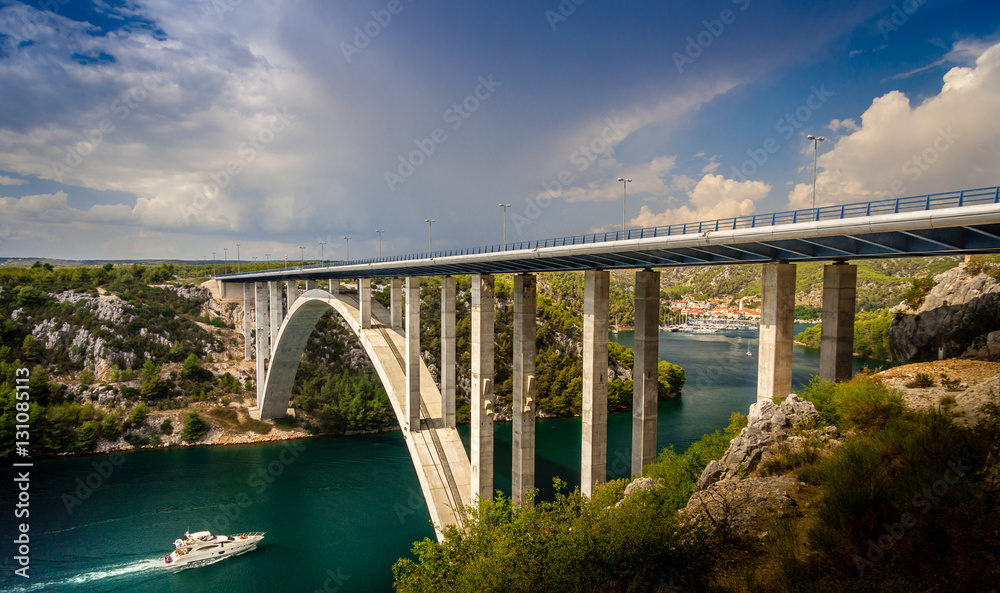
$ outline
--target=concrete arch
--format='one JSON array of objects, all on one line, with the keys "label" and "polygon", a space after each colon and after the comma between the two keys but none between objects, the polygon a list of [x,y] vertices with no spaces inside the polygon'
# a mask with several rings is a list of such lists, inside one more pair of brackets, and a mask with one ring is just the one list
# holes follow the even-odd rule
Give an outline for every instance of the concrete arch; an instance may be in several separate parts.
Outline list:
[{"label": "concrete arch", "polygon": [[[258,408],[262,419],[270,419],[285,415],[296,373],[309,336],[323,314],[331,308],[344,319],[359,338],[373,364],[388,395],[410,453],[437,536],[441,538],[444,527],[461,523],[460,507],[470,503],[471,464],[457,431],[444,425],[441,414],[441,397],[436,385],[425,364],[421,359],[420,427],[407,426],[405,410],[406,377],[400,352],[405,351],[404,334],[390,328],[391,320],[389,312],[376,301],[372,302],[372,329],[361,329],[360,303],[356,295],[349,293],[332,294],[315,288],[300,295],[289,310],[278,332]],[[398,501],[398,505],[408,511],[409,501]]]}]

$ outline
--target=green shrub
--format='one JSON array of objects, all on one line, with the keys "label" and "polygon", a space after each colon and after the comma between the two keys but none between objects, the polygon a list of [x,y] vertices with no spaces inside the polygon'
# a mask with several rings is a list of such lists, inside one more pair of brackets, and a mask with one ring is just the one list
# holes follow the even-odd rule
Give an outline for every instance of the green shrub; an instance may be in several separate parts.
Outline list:
[{"label": "green shrub", "polygon": [[182,431],[182,439],[186,442],[194,442],[198,440],[210,430],[211,426],[195,411],[191,411],[186,417]]},{"label": "green shrub", "polygon": [[913,388],[925,388],[932,387],[935,383],[932,377],[925,373],[917,373],[914,379],[906,384],[906,387]]},{"label": "green shrub", "polygon": [[163,421],[160,425],[160,430],[163,434],[167,435],[171,435],[174,429],[171,420],[168,418],[163,420]]},{"label": "green shrub", "polygon": [[94,375],[90,370],[85,370],[80,373],[79,379],[81,384],[89,386],[93,384],[96,380]]},{"label": "green shrub", "polygon": [[115,411],[107,415],[101,423],[101,435],[108,440],[114,440],[121,434],[122,428],[121,419],[117,411]]},{"label": "green shrub", "polygon": [[852,380],[838,385],[834,398],[837,409],[847,428],[857,427],[865,430],[876,429],[886,425],[889,421],[902,415],[905,410],[905,405],[899,393],[885,387],[876,379],[869,376],[859,375]]},{"label": "green shrub", "polygon": [[129,419],[130,423],[135,426],[141,426],[150,412],[148,406],[143,402],[141,402],[132,409]]},{"label": "green shrub", "polygon": [[843,420],[834,401],[834,397],[837,387],[835,382],[823,380],[818,376],[813,376],[809,383],[800,391],[799,395],[804,399],[813,403],[825,424],[843,427]]}]

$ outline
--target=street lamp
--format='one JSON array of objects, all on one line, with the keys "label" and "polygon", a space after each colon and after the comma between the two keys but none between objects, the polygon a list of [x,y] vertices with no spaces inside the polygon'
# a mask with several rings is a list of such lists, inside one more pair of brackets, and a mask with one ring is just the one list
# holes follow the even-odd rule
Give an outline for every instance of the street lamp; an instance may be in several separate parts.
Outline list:
[{"label": "street lamp", "polygon": [[212,252],[213,256],[213,260],[212,273],[213,279],[216,275],[216,252]]},{"label": "street lamp", "polygon": [[503,208],[503,244],[506,244],[506,209],[512,206],[509,204],[505,204],[501,203],[497,206]]},{"label": "street lamp", "polygon": [[269,253],[265,253],[266,263],[265,269],[270,269],[269,266]]},{"label": "street lamp", "polygon": [[425,220],[429,225],[429,254],[432,250],[432,224],[437,221],[434,219],[425,219]]},{"label": "street lamp", "polygon": [[254,260],[253,269],[255,271],[257,270],[257,266],[258,256],[253,256],[253,262]]},{"label": "street lamp", "polygon": [[325,261],[325,254],[324,247],[326,243],[321,241],[319,244],[321,247],[321,262]]},{"label": "street lamp", "polygon": [[346,261],[348,262],[350,261],[349,254],[349,242],[352,238],[353,237],[346,236],[342,238],[346,240]]},{"label": "street lamp", "polygon": [[623,182],[623,218],[622,229],[624,232],[626,225],[626,207],[627,187],[627,183],[632,182],[632,179],[627,179],[620,177],[616,180]]},{"label": "street lamp", "polygon": [[224,248],[224,274],[228,274],[228,248]]},{"label": "street lamp", "polygon": [[240,273],[240,260],[239,249],[241,245],[242,244],[236,244],[237,248],[237,273]]},{"label": "street lamp", "polygon": [[378,244],[378,250],[379,258],[383,257],[382,256],[382,234],[386,231],[382,230],[377,230],[376,228],[375,232],[379,235]]},{"label": "street lamp", "polygon": [[300,269],[305,267],[304,266],[304,251],[305,247],[304,246],[300,246]]},{"label": "street lamp", "polygon": [[814,142],[814,168],[813,191],[812,207],[815,208],[816,200],[817,160],[818,154],[818,143],[826,140],[826,138],[821,136],[818,137],[811,134],[806,137]]}]

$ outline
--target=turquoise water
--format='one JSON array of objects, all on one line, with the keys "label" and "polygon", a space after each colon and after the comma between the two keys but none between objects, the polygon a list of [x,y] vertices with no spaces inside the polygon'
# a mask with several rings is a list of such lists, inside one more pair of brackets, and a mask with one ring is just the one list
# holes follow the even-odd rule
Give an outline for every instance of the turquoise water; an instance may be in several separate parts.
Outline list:
[{"label": "turquoise water", "polygon": [[[403,438],[395,434],[315,439],[285,443],[143,451],[119,456],[70,457],[40,462],[30,469],[30,579],[13,576],[15,520],[11,511],[4,512],[2,555],[6,563],[0,581],[2,591],[129,592],[237,592],[392,591],[391,565],[408,554],[413,542],[434,535]],[[731,411],[745,412],[756,396],[756,336],[749,331],[724,334],[661,334],[660,356],[688,369],[683,398],[659,404],[658,447],[672,444],[680,451],[704,434],[726,425]],[[186,529],[229,533],[267,531],[266,538],[256,551],[208,566],[172,572],[159,568],[160,559]],[[536,479],[544,497],[550,495],[553,475],[574,485],[579,483],[580,419],[539,420],[537,424]],[[609,479],[629,474],[631,415],[623,413],[609,416]],[[510,424],[496,425],[496,487],[510,493]],[[818,352],[795,346],[794,381],[800,385],[818,371]],[[3,467],[4,502],[14,509],[13,468]],[[631,347],[631,331],[612,337]],[[857,367],[873,362],[857,360]]]}]

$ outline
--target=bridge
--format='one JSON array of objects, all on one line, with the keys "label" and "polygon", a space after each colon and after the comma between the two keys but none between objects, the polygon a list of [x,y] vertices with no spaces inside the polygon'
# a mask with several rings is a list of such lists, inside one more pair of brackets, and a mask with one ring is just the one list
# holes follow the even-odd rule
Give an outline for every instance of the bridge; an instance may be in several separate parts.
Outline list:
[{"label": "bridge", "polygon": [[[606,479],[609,270],[635,270],[635,342],[631,471],[637,476],[656,456],[658,334],[660,273],[656,267],[761,263],[763,284],[758,362],[758,399],[787,396],[791,392],[795,262],[824,261],[823,301],[820,376],[830,380],[851,378],[857,269],[849,259],[1000,253],[1000,186],[648,228],[243,273],[219,276],[221,298],[244,301],[245,359],[256,358],[257,408],[262,419],[284,416],[298,364],[309,335],[322,314],[331,308],[348,323],[369,355],[388,394],[415,467],[439,539],[445,526],[461,523],[460,507],[493,495],[494,274],[514,273],[512,498],[520,501],[534,486],[536,272],[584,271],[581,491],[590,497],[596,484]],[[455,428],[456,314],[456,274],[471,275],[471,443],[468,457]],[[419,277],[441,276],[441,368],[439,388],[419,355]],[[387,279],[391,291],[388,311],[372,298],[372,278]],[[353,290],[340,284],[351,279]]]}]

